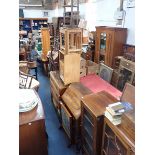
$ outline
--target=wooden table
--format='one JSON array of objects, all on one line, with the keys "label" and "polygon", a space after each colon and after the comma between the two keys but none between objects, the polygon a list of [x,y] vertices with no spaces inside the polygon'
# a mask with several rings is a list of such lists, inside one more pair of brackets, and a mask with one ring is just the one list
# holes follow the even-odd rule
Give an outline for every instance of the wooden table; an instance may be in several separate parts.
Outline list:
[{"label": "wooden table", "polygon": [[46,155],[48,154],[47,147],[47,137],[45,129],[45,119],[44,112],[43,108],[42,103],[37,93],[35,92],[39,100],[38,105],[32,110],[28,112],[19,113],[19,149],[20,155]]}]

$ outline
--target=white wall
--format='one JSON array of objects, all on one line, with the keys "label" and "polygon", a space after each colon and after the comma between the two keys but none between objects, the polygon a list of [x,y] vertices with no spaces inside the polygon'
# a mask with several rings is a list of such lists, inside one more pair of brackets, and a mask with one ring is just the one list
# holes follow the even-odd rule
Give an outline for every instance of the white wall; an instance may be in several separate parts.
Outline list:
[{"label": "white wall", "polygon": [[[120,1],[121,0],[89,0],[89,2],[84,4],[80,4],[80,15],[81,17],[86,19],[87,21],[87,29],[91,31],[95,31],[95,26],[102,26],[100,25],[107,26],[118,26],[116,25],[117,21],[114,18],[114,14],[118,7],[119,7]],[[124,9],[126,13],[124,21],[119,27],[123,27],[128,28],[127,44],[135,45],[135,20],[135,8],[127,8],[126,5],[127,0],[124,0]],[[24,17],[33,17],[31,18],[43,17],[43,12],[44,10],[24,10]],[[51,18],[54,17],[63,16],[63,10],[62,8],[60,9],[50,10],[46,10],[47,11],[49,11],[49,19],[53,19]]]}]

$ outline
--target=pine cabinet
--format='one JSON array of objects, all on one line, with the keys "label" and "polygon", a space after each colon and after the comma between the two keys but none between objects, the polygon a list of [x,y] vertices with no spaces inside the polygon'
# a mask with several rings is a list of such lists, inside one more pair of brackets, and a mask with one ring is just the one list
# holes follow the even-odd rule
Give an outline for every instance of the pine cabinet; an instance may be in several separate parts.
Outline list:
[{"label": "pine cabinet", "polygon": [[96,31],[95,48],[95,61],[96,63],[103,62],[108,66],[113,68],[114,64],[114,58],[117,56],[122,55],[123,48],[123,44],[127,43],[126,42],[127,30],[126,28],[108,27],[104,26],[98,26],[97,28],[96,26]]},{"label": "pine cabinet", "polygon": [[47,28],[43,28],[41,29],[42,43],[42,53],[41,57],[42,61],[47,61],[47,55],[48,51],[52,50],[51,49],[50,44],[50,36],[49,29]]}]

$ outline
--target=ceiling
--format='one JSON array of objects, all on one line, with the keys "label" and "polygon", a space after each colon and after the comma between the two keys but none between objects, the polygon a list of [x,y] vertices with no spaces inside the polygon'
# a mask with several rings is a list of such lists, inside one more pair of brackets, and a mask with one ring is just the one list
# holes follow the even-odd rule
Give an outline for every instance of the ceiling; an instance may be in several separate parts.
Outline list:
[{"label": "ceiling", "polygon": [[[49,9],[47,10],[55,9],[57,7],[59,8],[63,6],[64,0],[19,0],[19,8],[32,9]],[[81,4],[82,3],[84,3],[88,0],[79,0]],[[65,0],[68,1],[70,0]]]}]

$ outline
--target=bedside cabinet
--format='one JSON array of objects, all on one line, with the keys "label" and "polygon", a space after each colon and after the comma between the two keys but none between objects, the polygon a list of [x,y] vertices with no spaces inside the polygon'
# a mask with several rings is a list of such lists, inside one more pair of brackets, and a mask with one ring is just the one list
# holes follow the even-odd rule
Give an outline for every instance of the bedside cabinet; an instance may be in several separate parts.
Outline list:
[{"label": "bedside cabinet", "polygon": [[109,94],[103,91],[95,94],[91,94],[84,97],[83,98],[81,104],[82,102],[82,113],[81,117],[82,123],[81,131],[82,133],[82,149],[85,154],[90,155],[100,155],[101,153],[102,135],[103,128],[104,124],[104,113],[108,104],[110,104],[119,101]]},{"label": "bedside cabinet", "polygon": [[63,94],[67,87],[65,86],[60,78],[60,76],[59,71],[51,71],[50,74],[50,82],[51,98],[52,102],[56,111],[60,122],[61,122],[61,117],[60,106],[60,102],[62,94]]},{"label": "bedside cabinet", "polygon": [[123,128],[122,128],[121,124],[117,126],[113,125],[105,116],[104,125],[103,135],[102,146],[101,155],[134,155],[135,153],[135,144],[134,140],[125,133]]}]

